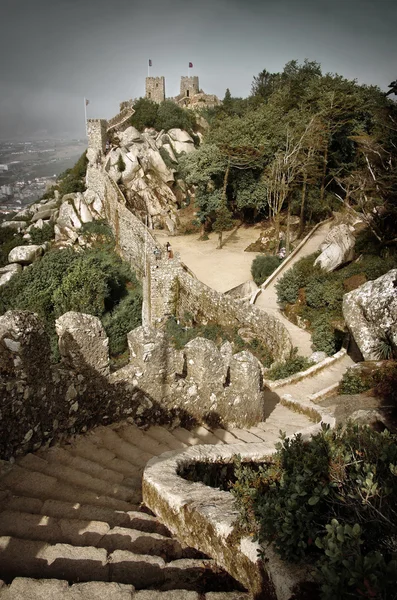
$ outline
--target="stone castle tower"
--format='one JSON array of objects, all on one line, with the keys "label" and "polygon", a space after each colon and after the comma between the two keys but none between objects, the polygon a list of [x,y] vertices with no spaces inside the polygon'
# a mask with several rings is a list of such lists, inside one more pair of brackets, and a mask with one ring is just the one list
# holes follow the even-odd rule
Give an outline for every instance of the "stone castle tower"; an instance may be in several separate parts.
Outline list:
[{"label": "stone castle tower", "polygon": [[191,97],[199,93],[199,80],[198,76],[182,76],[180,84],[180,95],[183,97]]},{"label": "stone castle tower", "polygon": [[162,103],[165,99],[165,76],[159,77],[146,77],[146,98],[147,98],[157,103]]}]

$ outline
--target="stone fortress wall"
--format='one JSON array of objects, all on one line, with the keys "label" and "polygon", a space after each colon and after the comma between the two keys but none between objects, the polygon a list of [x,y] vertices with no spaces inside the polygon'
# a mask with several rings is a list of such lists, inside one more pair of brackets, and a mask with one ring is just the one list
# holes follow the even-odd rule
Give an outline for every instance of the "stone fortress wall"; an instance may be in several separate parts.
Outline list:
[{"label": "stone fortress wall", "polygon": [[198,76],[182,76],[180,83],[180,95],[190,97],[194,95],[199,93],[200,89],[199,88],[199,80]]},{"label": "stone fortress wall", "polygon": [[157,103],[162,103],[165,99],[165,76],[159,77],[146,77],[146,97]]}]

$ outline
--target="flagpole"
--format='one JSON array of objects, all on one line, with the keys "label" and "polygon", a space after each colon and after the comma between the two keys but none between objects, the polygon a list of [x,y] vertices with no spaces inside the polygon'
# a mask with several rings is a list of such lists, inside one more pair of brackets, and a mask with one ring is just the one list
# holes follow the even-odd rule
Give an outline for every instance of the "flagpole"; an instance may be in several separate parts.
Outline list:
[{"label": "flagpole", "polygon": [[84,99],[84,106],[85,116],[85,120],[86,136],[88,137],[87,120],[87,102],[85,96]]}]

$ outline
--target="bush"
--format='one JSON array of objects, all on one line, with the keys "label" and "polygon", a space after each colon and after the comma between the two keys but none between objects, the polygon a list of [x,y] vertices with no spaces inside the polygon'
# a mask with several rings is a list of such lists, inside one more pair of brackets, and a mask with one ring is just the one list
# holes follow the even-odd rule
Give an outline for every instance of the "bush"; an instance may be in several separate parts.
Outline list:
[{"label": "bush", "polygon": [[121,153],[120,153],[118,157],[117,164],[117,168],[120,173],[124,172],[126,168],[126,166],[125,162]]},{"label": "bush", "polygon": [[86,188],[84,179],[87,171],[88,160],[85,151],[71,169],[68,169],[58,177],[58,189],[61,197],[66,194],[71,193],[84,192]]},{"label": "bush", "polygon": [[340,349],[340,346],[334,328],[331,324],[329,318],[326,314],[320,314],[317,319],[314,320],[311,325],[312,329],[312,340],[315,351],[324,351],[329,356],[331,356]]},{"label": "bush", "polygon": [[280,278],[276,285],[278,300],[281,304],[286,302],[292,304],[297,301],[299,289],[306,286],[311,277],[315,274],[319,274],[323,273],[319,267],[314,267],[313,264],[318,254],[316,253],[301,259]]},{"label": "bush", "polygon": [[109,339],[109,350],[111,355],[115,356],[124,352],[128,348],[127,338],[127,334],[134,329],[142,324],[142,295],[140,287],[138,285],[133,291],[129,291],[128,295],[122,299],[112,312],[104,316],[103,323],[104,327]]},{"label": "bush", "polygon": [[254,282],[259,286],[277,269],[281,262],[281,261],[277,256],[267,255],[258,255],[253,261],[251,267],[251,272]]},{"label": "bush", "polygon": [[0,227],[0,267],[4,266],[8,264],[8,256],[11,250],[15,247],[27,244],[27,240],[23,238],[21,234],[15,232],[12,228],[6,227]]},{"label": "bush", "polygon": [[54,223],[44,223],[42,228],[35,227],[30,230],[30,234],[31,238],[33,244],[42,244],[46,242],[54,239]]},{"label": "bush", "polygon": [[100,247],[103,249],[113,250],[115,243],[114,236],[110,226],[106,220],[95,220],[83,224],[80,230],[80,235],[91,245]]},{"label": "bush", "polygon": [[339,386],[339,394],[345,394],[350,395],[359,394],[371,388],[372,386],[372,381],[369,379],[362,376],[361,372],[354,368],[350,368],[344,373]]},{"label": "bush", "polygon": [[157,131],[178,128],[191,132],[196,126],[196,122],[194,114],[190,111],[180,107],[172,101],[168,100],[158,104],[146,98],[140,98],[134,105],[135,112],[129,122],[140,131],[151,127],[156,129]]},{"label": "bush", "polygon": [[[113,312],[108,324],[113,326],[112,331],[117,329],[116,323],[119,319],[125,322],[127,319],[123,311],[128,311],[128,306],[121,307],[120,314],[114,313],[115,309],[128,293],[128,289],[139,288],[138,283],[128,264],[123,262],[116,254],[108,249],[106,251],[95,249],[87,250],[78,253],[71,249],[53,250],[46,253],[43,258],[12,278],[10,282],[0,289],[0,314],[12,309],[28,310],[37,313],[44,321],[52,342],[53,348],[56,348],[55,318],[70,310],[92,314],[103,319],[108,312]],[[130,306],[136,314],[137,304],[141,302],[139,293],[136,300]],[[122,335],[119,328],[117,333],[118,339]]]},{"label": "bush", "polygon": [[282,363],[276,363],[267,371],[266,376],[268,379],[273,380],[283,379],[302,371],[304,371],[314,364],[316,364],[312,361],[311,361],[305,357],[297,355],[297,349],[294,349],[294,351],[289,359]]},{"label": "bush", "polygon": [[237,480],[232,489],[240,515],[242,528],[252,533],[262,545],[272,543],[281,558],[290,562],[306,561],[315,564],[316,579],[321,587],[321,597],[328,600],[345,600],[364,597],[387,600],[395,590],[397,523],[395,512],[397,497],[397,437],[385,432],[380,434],[367,428],[348,424],[345,428],[339,427],[332,431],[326,426],[309,441],[303,441],[301,434],[292,439],[283,437],[275,454],[263,465],[256,468],[245,466],[238,460],[236,464]]}]

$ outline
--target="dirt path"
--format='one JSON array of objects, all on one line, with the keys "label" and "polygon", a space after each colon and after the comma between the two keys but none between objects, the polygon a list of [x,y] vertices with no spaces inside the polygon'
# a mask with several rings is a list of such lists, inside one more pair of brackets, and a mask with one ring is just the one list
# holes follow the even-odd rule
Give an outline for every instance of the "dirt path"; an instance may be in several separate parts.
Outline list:
[{"label": "dirt path", "polygon": [[312,342],[310,333],[298,327],[285,318],[281,312],[277,300],[276,283],[284,273],[288,270],[298,261],[302,258],[311,254],[316,251],[324,240],[330,228],[330,223],[325,223],[318,228],[314,234],[295,256],[271,283],[268,287],[261,292],[257,298],[255,305],[265,311],[279,319],[289,331],[294,348],[297,347],[300,355],[308,357],[312,354]]},{"label": "dirt path", "polygon": [[209,233],[209,239],[205,241],[200,241],[197,234],[183,235],[170,237],[166,232],[156,230],[154,234],[159,243],[164,246],[168,240],[174,251],[179,252],[182,260],[203,283],[220,292],[224,292],[248,280],[252,279],[250,270],[252,262],[257,254],[252,252],[244,252],[245,248],[258,239],[261,231],[261,225],[241,226],[224,235],[225,244],[221,250],[217,249],[218,237],[217,233]]}]

